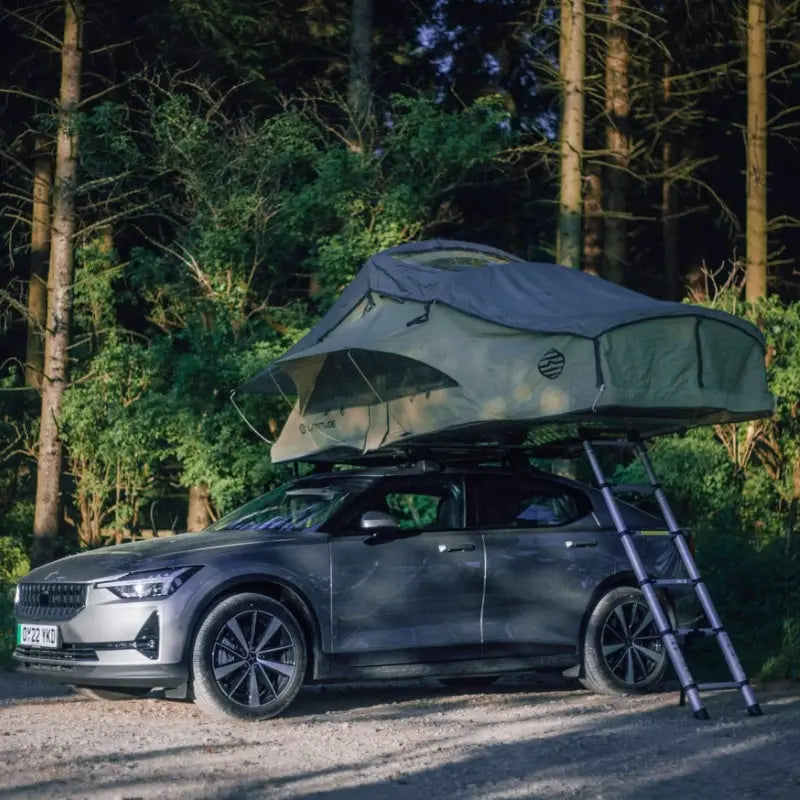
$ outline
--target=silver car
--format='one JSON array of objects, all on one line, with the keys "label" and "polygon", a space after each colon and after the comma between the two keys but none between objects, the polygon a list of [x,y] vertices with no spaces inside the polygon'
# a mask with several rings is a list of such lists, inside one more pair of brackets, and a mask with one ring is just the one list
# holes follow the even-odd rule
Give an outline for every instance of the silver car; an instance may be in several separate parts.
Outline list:
[{"label": "silver car", "polygon": [[[304,682],[433,676],[455,683],[488,683],[503,673],[532,669],[565,671],[598,692],[644,692],[660,681],[667,666],[667,654],[599,493],[581,484],[529,469],[445,467],[423,463],[413,467],[333,471],[313,474],[284,484],[222,518],[204,532],[145,540],[71,556],[33,570],[18,586],[15,609],[18,625],[14,660],[19,670],[106,698],[135,697],[161,687],[170,696],[193,697],[206,711],[251,720],[276,716],[290,704]],[[622,507],[651,577],[678,577],[680,562],[661,521],[630,506]]]}]

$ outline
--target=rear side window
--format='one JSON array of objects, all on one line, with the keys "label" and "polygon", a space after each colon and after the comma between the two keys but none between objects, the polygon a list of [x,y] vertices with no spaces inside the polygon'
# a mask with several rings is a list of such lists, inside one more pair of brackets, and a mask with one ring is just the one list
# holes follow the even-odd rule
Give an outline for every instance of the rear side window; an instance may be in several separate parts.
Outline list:
[{"label": "rear side window", "polygon": [[473,498],[477,525],[484,528],[548,528],[562,526],[581,518],[590,511],[590,503],[583,493],[570,487],[546,481],[509,476],[488,475],[476,477],[474,485],[475,491]]}]

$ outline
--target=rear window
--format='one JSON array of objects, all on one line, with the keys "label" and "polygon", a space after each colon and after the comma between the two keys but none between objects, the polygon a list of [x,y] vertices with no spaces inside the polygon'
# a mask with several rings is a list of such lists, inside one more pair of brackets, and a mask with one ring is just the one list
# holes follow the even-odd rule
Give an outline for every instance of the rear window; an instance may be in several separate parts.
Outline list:
[{"label": "rear window", "polygon": [[478,526],[493,528],[546,528],[562,526],[581,518],[589,512],[591,507],[588,498],[581,491],[557,483],[502,475],[488,475],[476,478],[474,501]]}]

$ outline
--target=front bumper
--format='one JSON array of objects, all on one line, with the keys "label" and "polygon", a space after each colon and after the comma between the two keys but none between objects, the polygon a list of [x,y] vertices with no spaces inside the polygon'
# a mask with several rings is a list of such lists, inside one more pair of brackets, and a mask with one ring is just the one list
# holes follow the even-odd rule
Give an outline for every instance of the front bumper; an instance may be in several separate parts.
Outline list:
[{"label": "front bumper", "polygon": [[41,678],[50,682],[75,685],[155,688],[176,688],[188,681],[188,670],[185,664],[164,664],[150,663],[138,665],[123,664],[117,665],[102,664],[70,663],[59,659],[49,658],[39,655],[32,656],[24,653],[18,648],[12,655],[16,671]]},{"label": "front bumper", "polygon": [[92,686],[175,688],[189,680],[186,652],[189,625],[198,586],[184,588],[162,600],[121,601],[108,590],[88,586],[82,608],[64,609],[20,607],[16,609],[16,623],[55,625],[60,633],[58,648],[17,646],[12,655],[13,663],[17,670],[51,682]]}]

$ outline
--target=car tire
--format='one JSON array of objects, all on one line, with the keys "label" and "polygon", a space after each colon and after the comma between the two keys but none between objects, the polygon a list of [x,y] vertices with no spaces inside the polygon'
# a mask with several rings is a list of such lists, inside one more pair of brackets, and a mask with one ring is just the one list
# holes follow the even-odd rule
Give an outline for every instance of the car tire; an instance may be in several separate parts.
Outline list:
[{"label": "car tire", "polygon": [[100,701],[125,701],[143,698],[151,692],[151,688],[125,687],[93,687],[77,685],[73,687],[77,694],[88,699]]},{"label": "car tire", "polygon": [[484,676],[461,676],[444,678],[440,678],[439,682],[448,687],[456,690],[475,691],[487,688],[496,682],[500,676],[496,675],[488,675]]},{"label": "car tire", "polygon": [[668,655],[644,595],[637,587],[617,587],[606,593],[597,603],[587,623],[583,643],[583,668],[580,680],[584,686],[596,692],[606,694],[629,695],[647,693],[662,681],[668,665]]},{"label": "car tire", "polygon": [[248,720],[260,720],[275,717],[286,709],[296,696],[304,680],[307,661],[306,643],[301,628],[291,611],[277,600],[255,593],[228,596],[212,607],[201,622],[194,640],[191,662],[195,703],[206,712],[215,716]]}]

